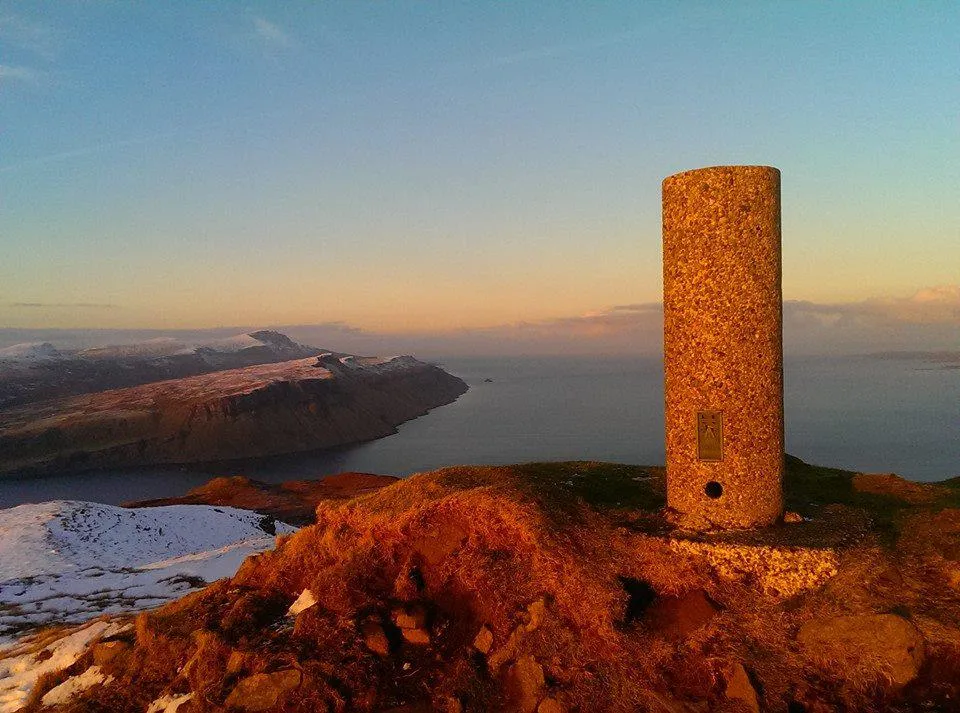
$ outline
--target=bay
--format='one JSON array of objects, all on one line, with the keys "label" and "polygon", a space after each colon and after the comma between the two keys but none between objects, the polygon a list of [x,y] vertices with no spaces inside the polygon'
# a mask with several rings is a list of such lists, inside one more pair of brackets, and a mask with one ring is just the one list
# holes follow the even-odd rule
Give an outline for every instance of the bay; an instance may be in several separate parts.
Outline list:
[{"label": "bay", "polygon": [[[505,464],[542,460],[595,460],[643,464],[663,464],[663,364],[660,358],[535,357],[451,358],[437,360],[444,368],[464,379],[472,388],[459,400],[402,425],[396,435],[351,447],[259,459],[184,467],[158,467],[0,479],[0,507],[60,498],[111,503],[179,495],[217,475],[244,475],[269,482],[318,477],[347,470],[402,475],[458,464]],[[945,369],[917,360],[863,357],[794,357],[785,362],[786,451],[809,462],[867,472],[893,472],[917,481],[932,481],[960,475],[960,369]]]}]

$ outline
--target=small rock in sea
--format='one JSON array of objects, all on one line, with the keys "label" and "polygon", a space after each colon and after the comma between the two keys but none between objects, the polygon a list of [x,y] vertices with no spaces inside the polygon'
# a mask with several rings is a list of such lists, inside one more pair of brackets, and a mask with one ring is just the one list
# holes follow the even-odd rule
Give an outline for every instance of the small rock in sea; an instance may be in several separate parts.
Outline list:
[{"label": "small rock in sea", "polygon": [[784,523],[791,524],[800,523],[804,521],[804,518],[799,514],[795,512],[789,511],[784,514],[783,519]]}]

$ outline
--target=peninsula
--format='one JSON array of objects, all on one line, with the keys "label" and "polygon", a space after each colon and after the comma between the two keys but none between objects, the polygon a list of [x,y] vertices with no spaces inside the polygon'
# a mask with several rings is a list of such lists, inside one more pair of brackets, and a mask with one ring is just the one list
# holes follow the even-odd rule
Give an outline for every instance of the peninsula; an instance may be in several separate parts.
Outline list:
[{"label": "peninsula", "polygon": [[317,356],[223,370],[205,374],[35,402],[0,410],[0,473],[36,473],[160,464],[178,464],[255,457],[320,449],[371,440],[395,433],[397,425],[454,400],[467,390],[467,384],[438,367],[410,357],[363,357],[325,352]]}]

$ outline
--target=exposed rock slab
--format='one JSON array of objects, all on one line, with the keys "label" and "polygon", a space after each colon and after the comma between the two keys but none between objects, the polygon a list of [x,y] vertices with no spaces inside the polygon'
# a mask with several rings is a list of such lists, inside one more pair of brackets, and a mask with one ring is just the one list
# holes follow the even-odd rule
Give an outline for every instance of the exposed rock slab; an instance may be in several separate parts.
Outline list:
[{"label": "exposed rock slab", "polygon": [[924,640],[917,628],[908,620],[895,614],[865,614],[813,619],[805,623],[798,632],[797,639],[811,659],[823,665],[849,671],[858,678],[871,677],[897,687],[904,686],[916,677],[924,660]]}]

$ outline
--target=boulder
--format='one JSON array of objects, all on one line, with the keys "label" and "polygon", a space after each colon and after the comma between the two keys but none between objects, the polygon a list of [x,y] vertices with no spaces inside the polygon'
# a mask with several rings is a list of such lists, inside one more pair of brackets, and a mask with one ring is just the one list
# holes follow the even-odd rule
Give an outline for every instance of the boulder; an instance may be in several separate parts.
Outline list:
[{"label": "boulder", "polygon": [[655,631],[669,641],[677,641],[682,640],[707,623],[715,616],[717,609],[701,590],[693,590],[682,595],[658,597],[645,613],[645,621],[651,630]]},{"label": "boulder", "polygon": [[374,621],[367,621],[361,627],[361,633],[363,636],[365,645],[368,650],[381,656],[388,656],[390,645],[384,629],[380,624]]},{"label": "boulder", "polygon": [[725,698],[743,703],[751,713],[760,713],[760,707],[757,693],[743,665],[738,662],[733,662],[727,666],[723,672],[723,676],[725,683]]},{"label": "boulder", "polygon": [[299,687],[302,681],[302,673],[296,669],[286,669],[277,672],[256,674],[243,679],[235,686],[225,701],[225,707],[247,711],[264,711],[274,707],[285,695]]},{"label": "boulder", "polygon": [[419,645],[426,645],[430,644],[431,640],[429,632],[424,629],[415,628],[413,629],[401,629],[401,633],[405,641],[412,644]]},{"label": "boulder", "polygon": [[852,682],[858,680],[866,682],[885,681],[893,688],[901,687],[916,678],[924,659],[924,638],[911,622],[897,614],[863,614],[814,619],[807,622],[800,628],[797,638],[809,659]]},{"label": "boulder", "polygon": [[457,523],[451,522],[441,522],[436,527],[421,534],[410,542],[416,552],[418,552],[428,566],[436,566],[446,558],[450,556],[460,548],[466,540],[469,533],[466,529]]},{"label": "boulder", "polygon": [[557,699],[548,697],[542,700],[536,710],[536,713],[567,713],[566,707],[559,701]]},{"label": "boulder", "polygon": [[543,667],[531,656],[527,655],[521,657],[507,669],[505,684],[508,697],[513,705],[510,710],[515,710],[519,713],[535,713],[543,693],[545,685],[545,679]]},{"label": "boulder", "polygon": [[304,589],[296,600],[292,603],[287,612],[287,616],[291,617],[295,617],[304,611],[317,604],[317,601],[310,589]]},{"label": "boulder", "polygon": [[392,613],[393,620],[397,627],[401,629],[421,629],[425,627],[427,616],[426,608],[421,605],[414,605],[395,609]]},{"label": "boulder", "polygon": [[492,631],[485,625],[480,629],[473,642],[473,646],[476,650],[485,655],[489,653],[494,643],[494,637]]}]

